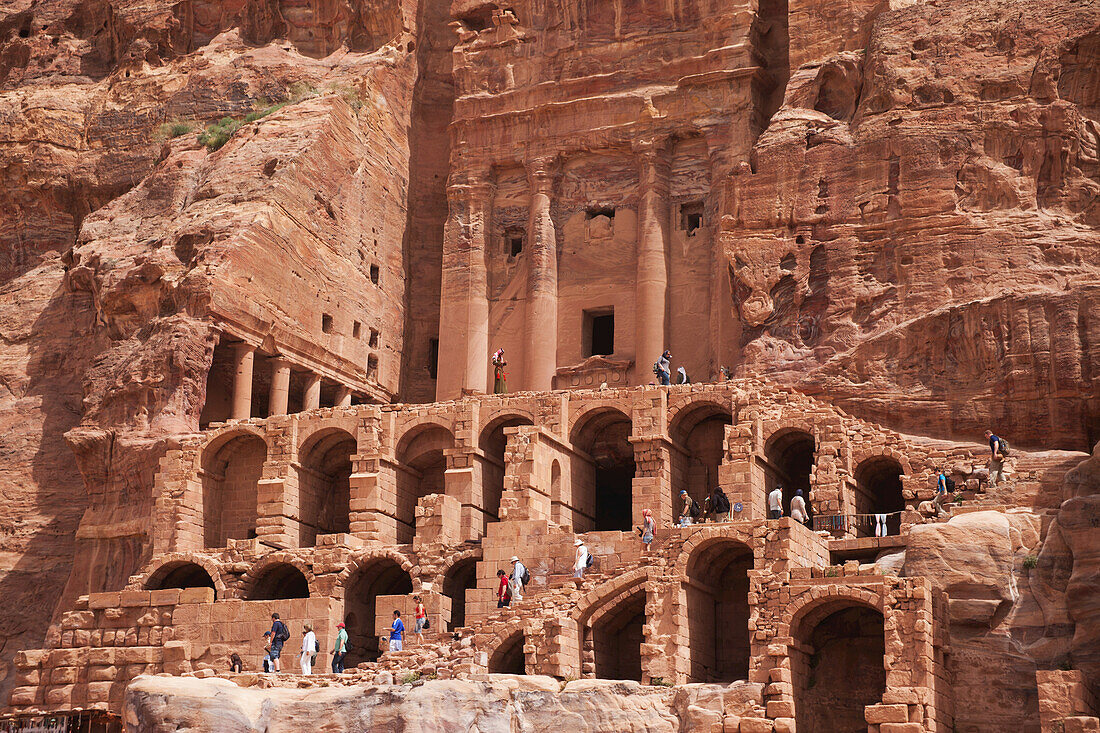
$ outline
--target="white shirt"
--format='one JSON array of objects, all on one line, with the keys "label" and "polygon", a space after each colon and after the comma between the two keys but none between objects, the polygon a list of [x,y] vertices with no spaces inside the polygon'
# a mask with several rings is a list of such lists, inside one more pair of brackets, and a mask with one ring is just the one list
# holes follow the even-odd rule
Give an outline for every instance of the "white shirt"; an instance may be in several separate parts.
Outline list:
[{"label": "white shirt", "polygon": [[804,498],[796,495],[791,499],[791,517],[797,521],[801,522],[806,520],[808,517]]},{"label": "white shirt", "polygon": [[574,571],[579,570],[586,567],[587,564],[588,550],[585,544],[577,547],[576,559],[574,565]]},{"label": "white shirt", "polygon": [[782,490],[776,487],[769,495],[768,501],[769,503],[769,509],[774,510],[782,510],[782,501],[783,497]]},{"label": "white shirt", "polygon": [[523,583],[523,577],[525,570],[523,563],[518,561],[514,565],[512,577],[516,585],[522,587]]},{"label": "white shirt", "polygon": [[315,653],[316,645],[316,637],[313,631],[309,631],[303,636],[302,650],[303,654],[307,652],[311,655]]}]

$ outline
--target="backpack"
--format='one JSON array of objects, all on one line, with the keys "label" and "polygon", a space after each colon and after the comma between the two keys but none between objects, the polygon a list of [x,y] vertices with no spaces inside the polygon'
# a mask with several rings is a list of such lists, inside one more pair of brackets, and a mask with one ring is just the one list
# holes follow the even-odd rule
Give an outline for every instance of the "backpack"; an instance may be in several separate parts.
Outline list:
[{"label": "backpack", "polygon": [[1002,456],[1008,456],[1009,452],[1009,446],[1007,441],[1003,439],[998,437],[999,449]]},{"label": "backpack", "polygon": [[586,563],[586,568],[591,568],[594,562],[594,557],[591,552],[587,552]]},{"label": "backpack", "polygon": [[531,577],[528,569],[525,566],[524,572],[521,578],[522,585],[526,587],[530,582]]},{"label": "backpack", "polygon": [[289,631],[285,623],[280,621],[274,637],[275,639],[285,643],[290,637]]},{"label": "backpack", "polygon": [[692,518],[698,518],[700,515],[700,508],[697,502],[692,498],[690,501],[689,513]]},{"label": "backpack", "polygon": [[723,492],[719,490],[716,494],[714,501],[714,508],[717,513],[726,513],[730,511],[731,507],[728,499]]},{"label": "backpack", "polygon": [[947,493],[953,493],[955,490],[956,484],[954,480],[949,476],[945,476],[945,488]]},{"label": "backpack", "polygon": [[319,641],[315,638],[314,645],[315,649],[314,650],[314,654],[318,653],[320,652],[320,648]]},{"label": "backpack", "polygon": [[652,369],[653,373],[656,374],[660,374],[661,372],[662,371],[658,362],[654,362]]}]

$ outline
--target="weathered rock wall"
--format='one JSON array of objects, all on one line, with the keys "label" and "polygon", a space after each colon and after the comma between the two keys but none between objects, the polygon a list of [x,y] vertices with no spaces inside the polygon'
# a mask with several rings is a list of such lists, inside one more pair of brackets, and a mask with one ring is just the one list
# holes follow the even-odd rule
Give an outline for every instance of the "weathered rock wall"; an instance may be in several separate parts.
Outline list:
[{"label": "weathered rock wall", "polygon": [[726,190],[722,243],[729,265],[739,332],[731,352],[745,372],[763,371],[834,399],[852,411],[909,431],[948,436],[975,435],[990,424],[1024,444],[1088,450],[1100,437],[1097,281],[1100,174],[1097,152],[1100,135],[1096,4],[973,2],[948,3],[878,3],[850,6],[834,17],[815,4],[791,2],[791,75],[784,102]]}]

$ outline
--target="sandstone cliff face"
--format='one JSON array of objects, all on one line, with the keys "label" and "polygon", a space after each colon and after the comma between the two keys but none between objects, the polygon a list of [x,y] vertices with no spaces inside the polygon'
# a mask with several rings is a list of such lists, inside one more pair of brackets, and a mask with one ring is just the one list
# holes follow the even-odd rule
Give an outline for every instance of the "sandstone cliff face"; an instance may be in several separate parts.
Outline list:
[{"label": "sandstone cliff face", "polygon": [[[379,392],[399,390],[408,174],[408,129],[418,65],[413,12],[401,4],[171,3],[62,3],[14,3],[0,9],[0,181],[0,258],[3,392],[0,413],[5,432],[2,533],[4,595],[0,602],[0,689],[13,652],[40,643],[57,600],[100,588],[119,587],[147,553],[154,473],[167,446],[199,426],[220,323],[228,320],[265,333],[284,349],[366,370],[366,335],[374,328],[381,334]],[[238,115],[290,97],[295,102],[241,130],[221,150],[209,152],[195,141],[202,126],[225,115]],[[195,131],[166,140],[157,127],[173,119],[189,122]],[[321,335],[321,311],[337,314],[343,335]],[[361,341],[351,339],[351,319],[363,322]],[[381,286],[371,287],[369,267],[376,266]]]},{"label": "sandstone cliff face", "polygon": [[[1082,450],[1100,440],[1097,283],[1100,170],[1098,163],[1100,87],[1096,4],[988,2],[879,3],[848,7],[858,17],[826,19],[814,8],[790,14],[791,74],[784,102],[727,188],[722,235],[734,296],[743,371],[762,371],[831,397],[858,414],[914,432],[971,437],[990,425],[1026,444]],[[833,36],[848,21],[851,33]]]},{"label": "sandstone cliff face", "polygon": [[434,681],[415,685],[343,686],[306,690],[281,688],[244,689],[229,681],[141,677],[128,688],[124,720],[127,731],[188,730],[197,733],[274,733],[321,729],[333,730],[469,731],[560,730],[615,733],[625,731],[737,730],[742,717],[755,718],[760,704],[762,686],[743,683],[728,685],[691,685],[675,689],[642,686],[635,682],[577,681],[564,684],[551,677],[494,675],[490,682]]}]

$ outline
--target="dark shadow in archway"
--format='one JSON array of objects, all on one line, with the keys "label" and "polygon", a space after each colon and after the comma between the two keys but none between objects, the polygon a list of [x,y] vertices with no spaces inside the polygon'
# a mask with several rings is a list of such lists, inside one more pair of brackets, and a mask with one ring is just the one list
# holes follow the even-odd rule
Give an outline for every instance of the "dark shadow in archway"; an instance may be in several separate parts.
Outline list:
[{"label": "dark shadow in archway", "polygon": [[309,591],[307,579],[297,567],[289,564],[275,564],[264,569],[261,573],[253,582],[248,600],[277,600],[303,598],[309,598]]},{"label": "dark shadow in archway", "polygon": [[351,648],[346,660],[346,666],[350,667],[363,662],[376,661],[380,654],[378,633],[382,630],[376,627],[378,612],[388,613],[388,609],[377,609],[377,596],[410,594],[413,588],[410,576],[396,561],[386,558],[379,558],[359,568],[345,583],[344,608],[345,622]]}]

